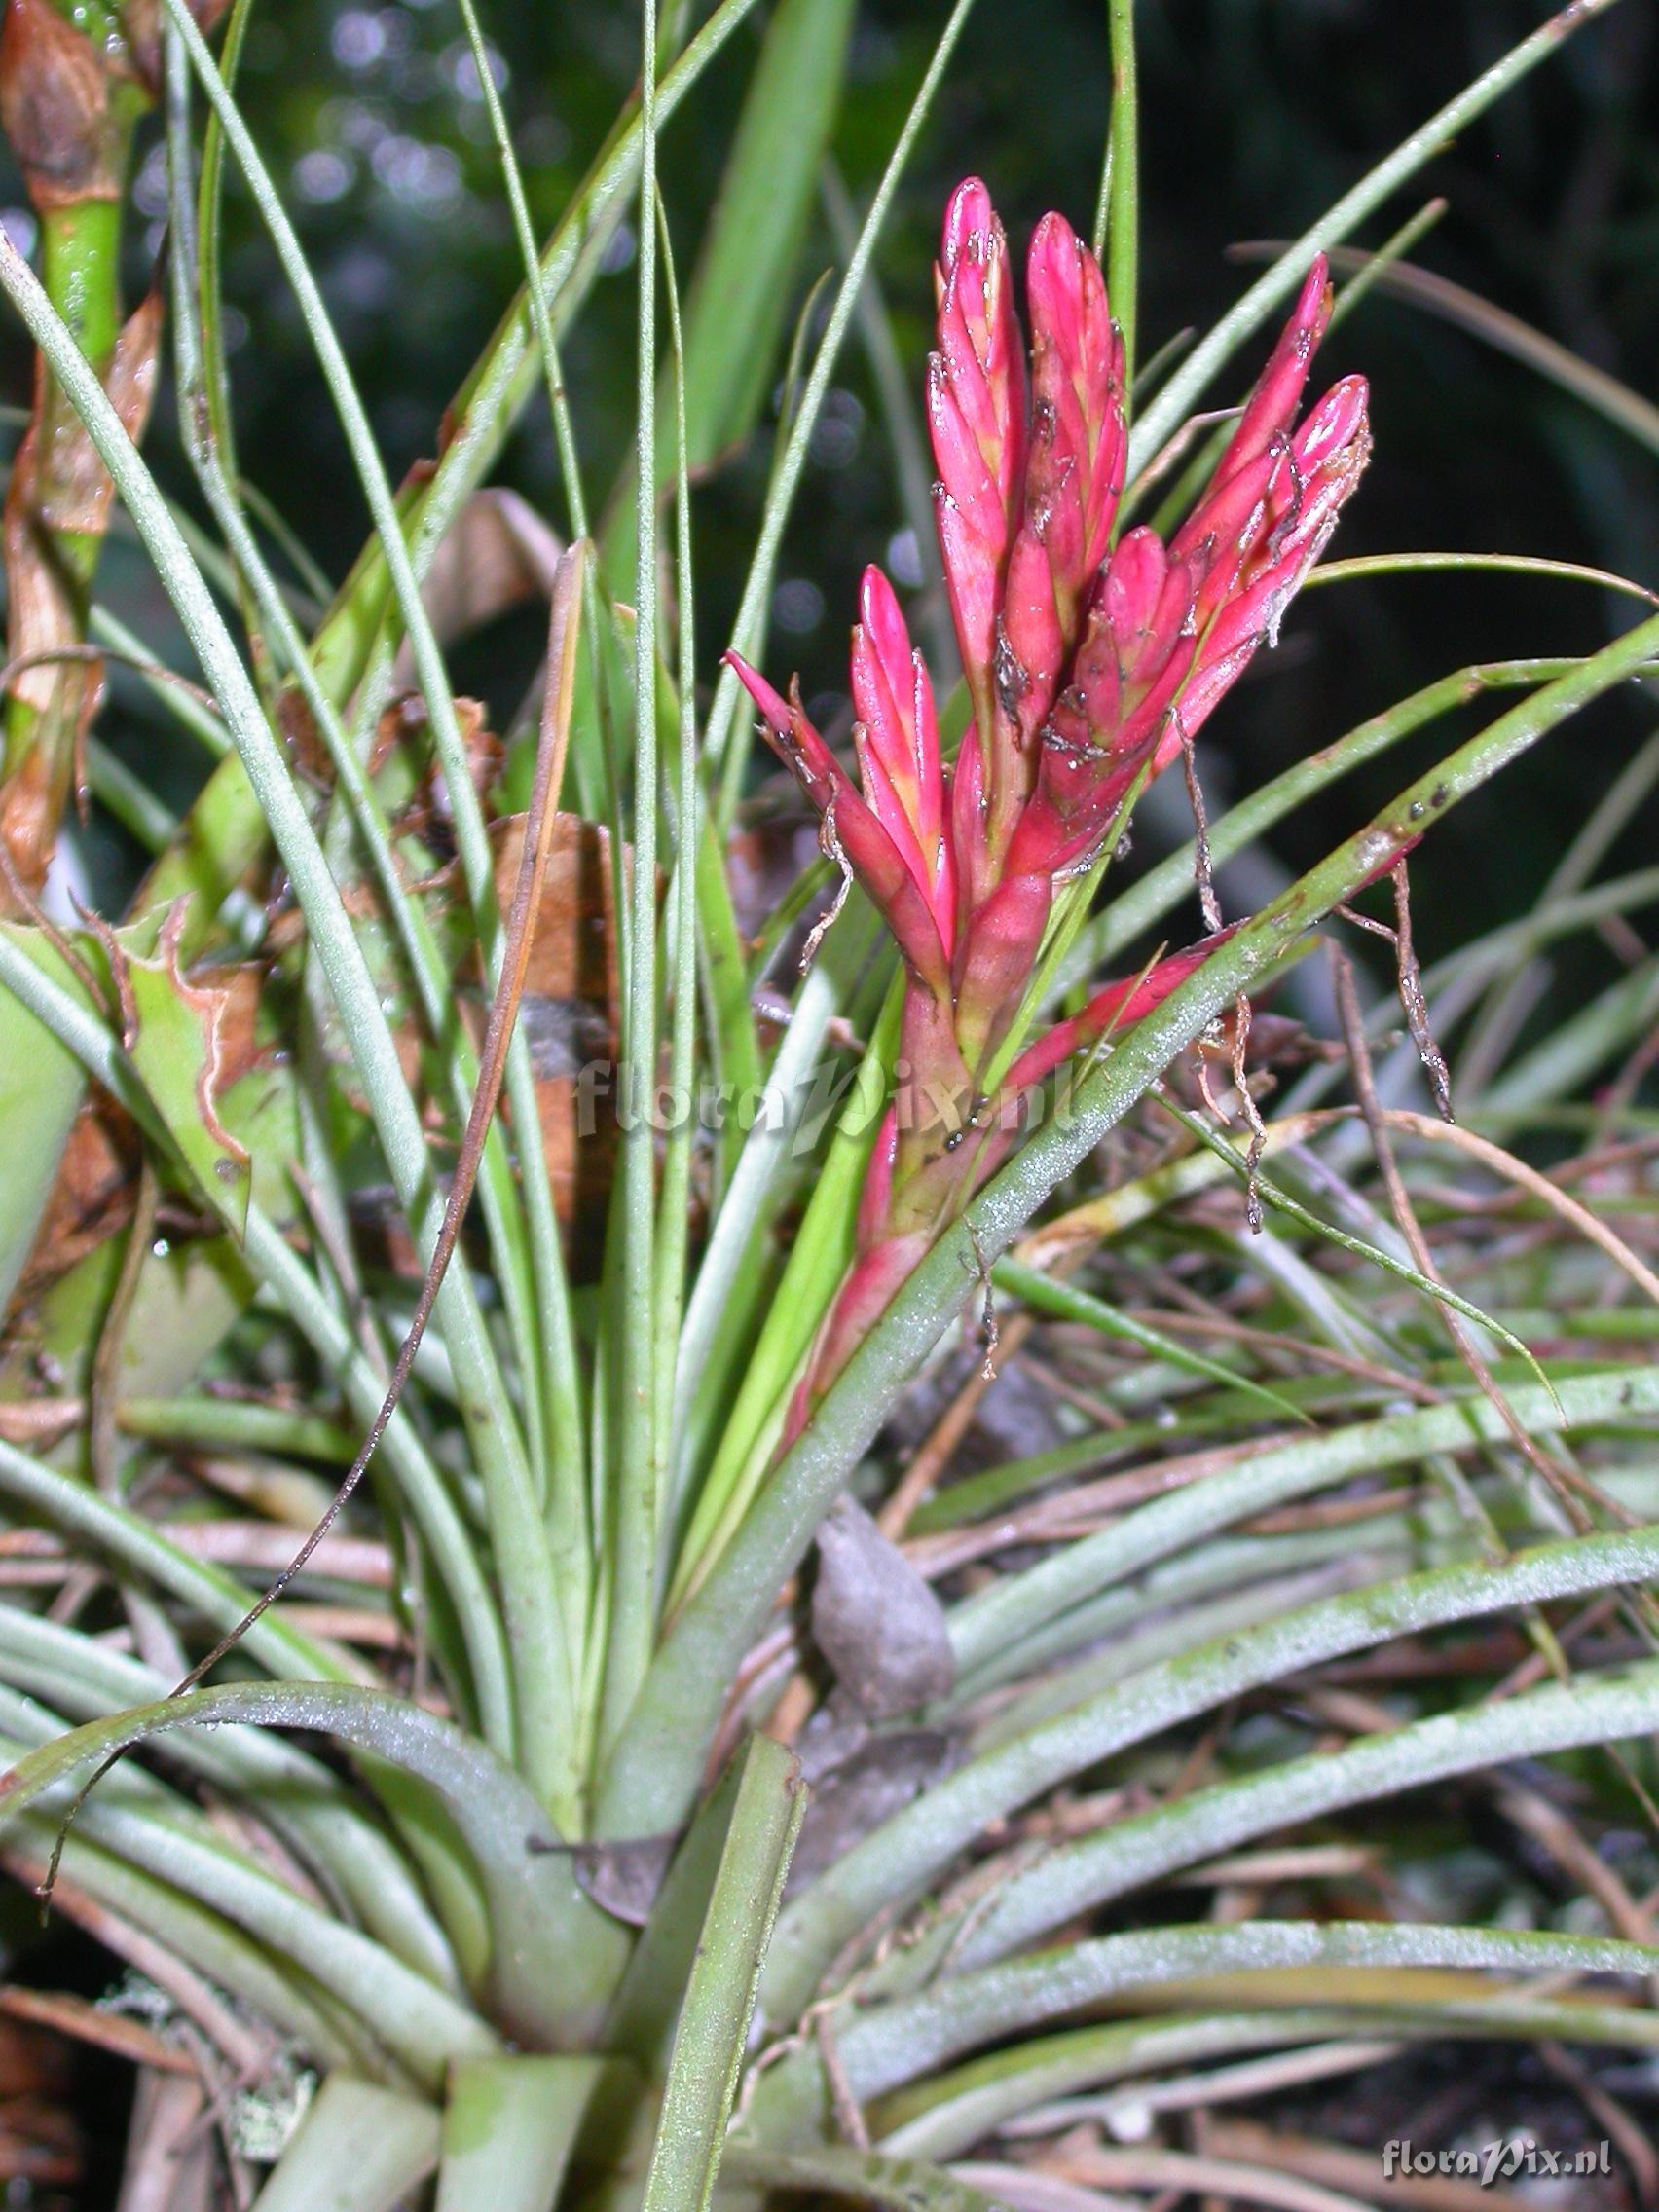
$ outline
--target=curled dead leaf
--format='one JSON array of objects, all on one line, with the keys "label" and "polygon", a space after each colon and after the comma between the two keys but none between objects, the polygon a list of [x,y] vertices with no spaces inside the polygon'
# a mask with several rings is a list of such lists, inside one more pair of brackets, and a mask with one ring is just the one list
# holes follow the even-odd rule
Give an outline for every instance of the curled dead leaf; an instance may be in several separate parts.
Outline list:
[{"label": "curled dead leaf", "polygon": [[131,1219],[139,1155],[138,1137],[129,1117],[107,1097],[94,1091],[82,1105],[71,1127],[42,1220],[15,1290],[7,1315],[9,1335],[11,1320],[92,1251],[126,1229]]},{"label": "curled dead leaf", "polygon": [[[578,1258],[588,1242],[585,1231],[599,1222],[614,1166],[617,1133],[611,1097],[585,1070],[613,1070],[619,1016],[619,982],[613,877],[608,830],[576,815],[561,814],[554,821],[544,887],[532,937],[518,1023],[530,1049],[545,1155],[560,1219],[576,1236]],[[505,906],[516,879],[525,832],[523,816],[514,816],[495,828],[497,896]]]},{"label": "curled dead leaf", "polygon": [[828,1514],[818,1533],[819,1565],[811,1607],[813,1638],[841,1686],[869,1719],[887,1719],[917,1709],[947,1692],[954,1679],[954,1658],[942,1607],[935,1592],[904,1554],[880,1531],[870,1514],[844,1494]]},{"label": "curled dead leaf", "polygon": [[[139,1162],[139,1138],[128,1114],[100,1090],[91,1090],[71,1126],[49,1198],[8,1310],[15,1318],[107,1239],[124,1235],[130,1222]],[[212,1030],[212,1107],[264,1059],[256,1025],[266,971],[251,961],[231,967],[203,967],[184,979],[184,989],[208,1006]],[[148,950],[140,937],[92,924],[95,943],[85,946],[92,966],[107,968],[114,1007],[128,1033],[137,1033],[142,1015],[130,974],[131,949]]]},{"label": "curled dead leaf", "polygon": [[[31,423],[15,456],[1,528],[8,593],[8,684],[18,711],[9,715],[5,779],[0,784],[0,839],[21,883],[33,894],[43,886],[87,731],[102,699],[102,661],[84,650],[88,592],[86,545],[104,536],[113,496],[112,483],[87,432],[39,363]],[[162,309],[159,293],[152,292],[124,325],[105,374],[105,387],[123,424],[135,442],[141,437],[154,393]],[[78,542],[77,561],[63,558],[64,540]]]},{"label": "curled dead leaf", "polygon": [[647,1923],[679,1841],[678,1835],[672,1834],[607,1844],[577,1844],[571,1853],[576,1880],[580,1888],[608,1914],[629,1926],[642,1927]]},{"label": "curled dead leaf", "polygon": [[913,1728],[877,1732],[858,1714],[844,1691],[837,1691],[814,1714],[798,1746],[803,1779],[810,1785],[810,1798],[792,1862],[786,1895],[797,1894],[855,1844],[949,1772],[961,1756],[960,1741],[945,1731]]}]

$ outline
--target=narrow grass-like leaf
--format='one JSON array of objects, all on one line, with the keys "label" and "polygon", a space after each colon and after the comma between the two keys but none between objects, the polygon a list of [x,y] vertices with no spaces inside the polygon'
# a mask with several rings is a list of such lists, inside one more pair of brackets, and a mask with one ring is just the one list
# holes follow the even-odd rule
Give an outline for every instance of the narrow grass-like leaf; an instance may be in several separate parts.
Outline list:
[{"label": "narrow grass-like leaf", "polygon": [[[440,1985],[459,1992],[455,1961],[407,1860],[352,1797],[346,1783],[316,1759],[269,1734],[230,1727],[182,1733],[167,1748],[183,1765],[207,1777],[222,1789],[242,1791],[260,1802],[264,1818],[336,1885],[370,1934]],[[9,1604],[0,1607],[0,1677],[76,1716],[89,1719],[166,1697],[170,1682],[135,1658],[109,1650],[92,1638]]]},{"label": "narrow grass-like leaf", "polygon": [[[267,227],[317,355],[376,529],[448,789],[457,840],[487,977],[493,991],[500,988],[504,948],[496,908],[493,860],[441,654],[402,533],[402,524],[357,390],[300,243],[252,139],[183,0],[167,0],[171,31],[186,51]],[[491,1420],[485,1423],[479,1400],[473,1407],[474,1447],[495,1477],[490,1485],[504,1553],[499,1568],[518,1636],[536,1646],[531,1666],[541,1681],[521,1684],[528,1750],[545,1788],[572,1802],[573,1784],[558,1770],[570,1757],[559,1742],[561,1727],[568,1733],[573,1658],[551,1598],[554,1573],[534,1503],[527,1455],[498,1384]],[[557,1328],[565,1313],[562,1270],[545,1158],[538,1143],[521,1149],[521,1172],[534,1224],[541,1304]],[[519,1125],[528,1131],[539,1127],[526,1041],[516,1036],[508,1044],[508,1086]],[[488,1380],[477,1353],[482,1335],[463,1311],[462,1364]],[[540,1379],[541,1361],[527,1364],[533,1389]]]},{"label": "narrow grass-like leaf", "polygon": [[1652,605],[1659,604],[1659,596],[1634,580],[1595,567],[1541,556],[1494,553],[1415,551],[1350,557],[1319,564],[1308,577],[1305,588],[1383,575],[1467,571],[1504,572],[1589,583]]},{"label": "narrow grass-like leaf", "polygon": [[1498,1114],[1529,1113],[1572,1095],[1597,1073],[1650,1036],[1659,1020],[1659,955],[1652,955],[1640,962],[1487,1085],[1481,1103],[1486,1111]]},{"label": "narrow grass-like leaf", "polygon": [[674,1112],[664,1144],[655,1240],[653,1302],[654,1387],[652,1477],[658,1523],[658,1582],[662,1580],[662,1544],[673,1542],[675,1437],[677,1383],[682,1359],[690,1228],[692,1145],[695,1122],[698,912],[698,856],[702,833],[702,797],[697,769],[695,715],[695,640],[685,350],[670,234],[660,196],[658,204],[670,326],[675,418],[676,611],[678,661],[678,771],[673,801],[676,845],[667,935],[667,968],[671,1006],[667,1090]]},{"label": "narrow grass-like leaf", "polygon": [[1125,383],[1124,409],[1135,373],[1138,290],[1139,211],[1139,121],[1133,0],[1107,0],[1112,85],[1108,143],[1094,244],[1097,258],[1105,247],[1103,264],[1113,317],[1123,334]]},{"label": "narrow grass-like leaf", "polygon": [[[1295,1497],[1327,1489],[1357,1474],[1401,1465],[1508,1434],[1495,1409],[1478,1395],[1451,1403],[1388,1415],[1259,1452],[1200,1486],[1137,1509],[1119,1523],[962,1602],[952,1614],[952,1640],[962,1668],[972,1668],[1016,1637],[1196,1538]],[[1645,1378],[1639,1369],[1619,1369],[1611,1374],[1567,1378],[1556,1389],[1534,1385],[1518,1390],[1511,1401],[1519,1419],[1536,1433],[1578,1430],[1628,1418],[1643,1426],[1659,1405],[1659,1377]]]},{"label": "narrow grass-like leaf", "polygon": [[[840,2055],[850,2091],[862,2101],[882,2094],[969,2049],[1076,2010],[1169,1983],[1266,1971],[1366,1968],[1487,1971],[1517,1975],[1602,1973],[1649,1976],[1659,1968],[1659,1951],[1634,1942],[1540,1932],[1405,1924],[1260,1922],[1231,1927],[1166,1927],[1110,1936],[1023,1961],[954,1976],[930,1993],[860,2016],[840,2033]],[[758,2117],[773,2084],[805,2115],[797,2083],[821,2065],[816,2058],[789,2061],[762,2084],[755,2105]],[[1493,2010],[1499,2013],[1504,1993],[1494,1988]],[[787,2081],[787,2068],[800,2068],[795,2083]]]},{"label": "narrow grass-like leaf", "polygon": [[[1659,455],[1659,408],[1628,386],[1505,310],[1433,272],[1398,260],[1374,274],[1378,287],[1450,322],[1530,368],[1594,410],[1653,455]],[[1334,267],[1355,270],[1355,281],[1372,275],[1372,257],[1356,249],[1337,247],[1329,255]],[[1278,248],[1235,247],[1235,258],[1253,258]]]},{"label": "narrow grass-like leaf", "polygon": [[[167,1818],[163,1809],[133,1803],[130,1791],[118,1791],[87,1812],[85,1824],[92,1839],[141,1872],[165,1882],[238,1927],[317,1985],[340,2013],[356,2018],[360,2037],[378,2042],[410,2078],[435,2087],[452,2058],[498,2048],[497,2037],[475,2011],[427,1980],[325,1906],[307,1897],[219,1835],[199,1815]],[[13,1770],[14,1777],[57,1748],[50,1745],[45,1752],[29,1752]],[[25,1835],[38,1832],[24,1811]],[[43,1890],[56,1874],[52,1862]],[[10,1817],[0,1798],[0,1820]]]},{"label": "narrow grass-like leaf", "polygon": [[[65,1912],[90,1925],[119,1955],[127,1930],[135,1932],[141,1942],[158,1944],[223,1991],[235,1995],[324,2065],[349,2067],[410,2089],[414,2080],[367,2030],[300,1971],[170,1884],[139,1871],[103,1846],[73,1836],[64,1853],[62,1876],[55,1894]],[[3,1850],[6,1871],[33,1886],[43,1878],[53,1840],[53,1823],[44,1817],[26,1817]]]},{"label": "narrow grass-like leaf", "polygon": [[883,2148],[904,2157],[945,2159],[958,2157],[1009,2120],[1061,2097],[1215,2058],[1324,2039],[1374,2036],[1420,2041],[1539,2039],[1597,2047],[1643,2050],[1659,2046],[1659,2020],[1641,2008],[1572,2000],[1551,2003],[1507,1992],[1497,2006],[1475,1999],[1316,2007],[1293,2004],[1239,2012],[1180,2013],[1118,2021],[1015,2042],[1005,2050],[899,2090],[874,2114]]},{"label": "narrow grass-like leaf", "polygon": [[737,1529],[766,1472],[789,1390],[851,1256],[856,1198],[879,1124],[900,1029],[901,993],[895,984],[877,1029],[840,1111],[832,1138],[762,1329],[744,1367],[742,1382],[697,1499],[670,1593],[670,1609],[683,1602]]},{"label": "narrow grass-like leaf", "polygon": [[746,1752],[733,1757],[699,1805],[686,1831],[674,1852],[648,1921],[642,1931],[619,1986],[605,2030],[605,2046],[640,2068],[647,2080],[659,2084],[666,2079],[684,1993],[728,1836],[736,1796],[744,1776]]},{"label": "narrow grass-like leaf", "polygon": [[[0,279],[75,406],[128,506],[213,688],[305,912],[351,1046],[394,1181],[410,1220],[422,1223],[428,1246],[436,1237],[441,1205],[429,1186],[424,1138],[380,998],[296,788],[221,617],[153,481],[106,396],[15,246],[0,236]],[[504,1416],[505,1394],[474,1294],[463,1272],[449,1275],[441,1301],[448,1340],[463,1370],[463,1406],[498,1525],[497,1534],[533,1753],[545,1788],[557,1788],[560,1718],[568,1662],[552,1608],[552,1582],[520,1441]]]},{"label": "narrow grass-like leaf", "polygon": [[[510,1754],[515,1740],[515,1719],[503,1628],[477,1558],[472,1535],[450,1492],[406,1419],[394,1419],[384,1446],[409,1499],[411,1510],[456,1601],[473,1671],[473,1688],[492,1746]],[[339,1376],[362,1420],[372,1420],[381,1403],[385,1380],[280,1232],[256,1204],[249,1206],[244,1229],[244,1257],[271,1287],[328,1370]],[[166,1137],[112,1037],[71,993],[37,967],[0,930],[0,984],[124,1106],[166,1156]],[[80,1498],[61,1497],[54,1510],[74,1520],[88,1494],[76,1484]],[[129,1540],[141,1548],[149,1524],[133,1518]],[[205,1616],[229,1628],[237,1623],[204,1606]],[[268,1618],[257,1625],[260,1635],[278,1633]],[[171,1546],[164,1546],[159,1558],[170,1565]],[[246,1612],[252,1597],[243,1591],[240,1610]],[[334,1666],[309,1672],[335,1673]]]},{"label": "narrow grass-like leaf", "polygon": [[1279,1417],[1298,1421],[1308,1417],[1279,1393],[1200,1353],[1070,1283],[1061,1281],[1013,1260],[1003,1259],[993,1269],[992,1281],[1035,1309],[1062,1319],[1079,1321],[1107,1335],[1134,1343],[1182,1371],[1235,1390]]},{"label": "narrow grass-like leaf", "polygon": [[[209,1621],[229,1628],[245,1612],[254,1593],[217,1567],[198,1559],[173,1544],[147,1520],[68,1475],[0,1441],[0,1493],[92,1548],[104,1553],[185,1602]],[[349,1679],[353,1671],[341,1651],[287,1626],[279,1617],[262,1623],[250,1638],[249,1648],[272,1672],[298,1679]]]},{"label": "narrow grass-like leaf", "polygon": [[657,357],[656,0],[643,0],[635,426],[633,851],[625,928],[620,932],[622,1144],[609,1219],[615,1272],[608,1268],[605,1351],[614,1366],[609,1493],[604,1504],[604,1549],[608,1574],[601,1735],[607,1745],[619,1732],[648,1666],[655,1631],[656,1547],[660,1503],[657,1488],[655,1307],[655,1139],[648,1105],[656,1089],[658,1030],[656,854],[659,806],[657,730]]},{"label": "narrow grass-like leaf", "polygon": [[[758,652],[763,621],[784,529],[807,456],[812,432],[861,288],[895,192],[973,5],[973,0],[955,0],[892,150],[840,283],[771,482],[740,607],[732,628],[731,644],[754,658]],[[728,824],[739,793],[749,748],[747,722],[741,719],[738,682],[730,667],[723,667],[705,727],[705,753],[719,774],[719,821]]]},{"label": "narrow grass-like leaf", "polygon": [[[495,462],[540,366],[526,287],[511,304],[446,411],[455,428],[429,480],[411,498],[402,524],[416,574],[424,575],[436,546]],[[636,106],[621,115],[540,256],[539,280],[555,332],[562,332],[599,272],[606,249],[637,190],[641,126]],[[387,594],[386,567],[379,541],[370,540],[316,640],[317,671],[337,701],[356,690],[381,632]],[[757,0],[720,0],[661,80],[658,121],[670,119],[757,5]]]},{"label": "narrow grass-like leaf", "polygon": [[[1473,664],[1438,680],[1363,722],[1272,779],[1208,827],[1212,866],[1218,869],[1304,802],[1411,735],[1493,690],[1538,687],[1580,664],[1563,659]],[[1115,897],[1096,919],[1087,924],[1057,978],[1061,990],[1073,987],[1099,968],[1116,962],[1139,939],[1160,925],[1194,891],[1196,852],[1190,841],[1171,852]]]},{"label": "narrow grass-like leaf", "polygon": [[[1659,738],[1657,734],[1640,749],[1613,779],[1549,874],[1530,916],[1542,942],[1556,926],[1556,918],[1588,882],[1607,851],[1641,809],[1659,778]],[[1458,1086],[1476,1091],[1484,1088],[1507,1053],[1530,1007],[1540,976],[1530,959],[1507,973],[1489,992],[1458,1058]]]},{"label": "narrow grass-like leaf", "polygon": [[[1348,1252],[1400,1280],[1409,1282],[1419,1294],[1496,1336],[1525,1364],[1553,1399],[1553,1387],[1545,1371],[1528,1346],[1481,1309],[1377,1242],[1349,1235],[1288,1195],[1276,1183],[1257,1175],[1253,1184],[1262,1203],[1297,1222],[1321,1240]],[[1206,1148],[1231,1165],[1240,1184],[1248,1190],[1252,1181],[1249,1161],[1217,1130],[1180,1104],[1160,1085],[1154,1091],[1161,1106]]]},{"label": "narrow grass-like leaf", "polygon": [[765,1951],[806,1799],[793,1755],[762,1736],[750,1749],[680,2017],[644,2199],[644,2212],[705,2212],[719,2168]]},{"label": "narrow grass-like leaf", "polygon": [[740,1295],[744,1274],[758,1275],[765,1263],[756,1244],[793,1156],[796,1137],[811,1101],[811,1077],[834,1009],[834,990],[823,969],[815,967],[800,989],[734,1172],[700,1257],[680,1338],[679,1380],[674,1416],[677,1462],[667,1508],[677,1534],[700,1441],[693,1425],[693,1410],[722,1379],[719,1369],[742,1357],[752,1346],[729,1346],[727,1361],[713,1362],[733,1297]]},{"label": "narrow grass-like leaf", "polygon": [[[776,358],[823,157],[840,101],[846,55],[855,10],[852,0],[786,0],[772,12],[733,131],[719,192],[686,298],[683,365],[687,464],[693,473],[707,468],[752,430],[776,375]],[[633,507],[636,492],[632,467],[612,495],[612,521],[603,536],[608,576],[619,592],[629,589],[634,573]],[[676,448],[666,435],[659,441],[654,471],[657,490],[672,485],[677,468]]]},{"label": "narrow grass-like leaf", "polygon": [[1503,1700],[1438,1714],[1385,1735],[1363,1737],[1344,1750],[1275,1765],[1241,1779],[1217,1783],[1179,1801],[1115,1824],[1111,1831],[1062,1846],[1037,1867],[1014,1872],[951,1953],[963,1969],[986,1964],[1093,1909],[1255,1837],[1458,1774],[1573,1748],[1650,1735],[1659,1721],[1659,1664],[1650,1661],[1622,1672],[1583,1674]]}]

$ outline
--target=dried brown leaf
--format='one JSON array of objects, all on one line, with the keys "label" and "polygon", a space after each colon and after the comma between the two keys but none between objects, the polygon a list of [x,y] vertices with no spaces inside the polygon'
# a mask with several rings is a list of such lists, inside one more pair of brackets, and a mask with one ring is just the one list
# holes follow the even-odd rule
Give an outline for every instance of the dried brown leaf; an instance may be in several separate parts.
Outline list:
[{"label": "dried brown leaf", "polygon": [[825,1520],[818,1533],[819,1564],[811,1610],[814,1641],[843,1688],[870,1719],[890,1718],[918,1708],[948,1691],[954,1679],[954,1661],[941,1603],[911,1562],[878,1529],[873,1519],[850,1497],[841,1497]]}]

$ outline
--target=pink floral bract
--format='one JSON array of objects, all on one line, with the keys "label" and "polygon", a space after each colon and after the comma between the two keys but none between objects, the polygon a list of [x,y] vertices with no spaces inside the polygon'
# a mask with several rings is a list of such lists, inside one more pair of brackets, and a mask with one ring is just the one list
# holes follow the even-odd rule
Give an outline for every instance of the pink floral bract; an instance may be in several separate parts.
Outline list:
[{"label": "pink floral bract", "polygon": [[793,1434],[911,1270],[1006,1150],[1012,1105],[1072,1053],[1143,1016],[1202,961],[1202,944],[1099,992],[1082,1014],[1026,1048],[995,1078],[1043,941],[1057,883],[1090,863],[1135,788],[1175,759],[1278,622],[1326,542],[1369,454],[1365,381],[1344,378],[1298,423],[1309,366],[1330,313],[1326,264],[1317,259],[1202,498],[1167,545],[1144,525],[1112,539],[1125,471],[1124,359],[1099,266],[1060,214],[1045,215],[1032,238],[1026,268],[1029,353],[1015,311],[1006,237],[982,182],[969,178],[951,197],[938,268],[939,340],[927,376],[939,539],[973,716],[952,768],[943,763],[932,682],[886,576],[866,570],[851,652],[857,785],[806,718],[795,686],[787,701],[736,653],[726,655],[759,709],[767,735],[822,816],[824,845],[881,910],[907,968],[898,1099],[880,1137],[861,1214],[856,1258],[822,1332],[789,1425]]}]

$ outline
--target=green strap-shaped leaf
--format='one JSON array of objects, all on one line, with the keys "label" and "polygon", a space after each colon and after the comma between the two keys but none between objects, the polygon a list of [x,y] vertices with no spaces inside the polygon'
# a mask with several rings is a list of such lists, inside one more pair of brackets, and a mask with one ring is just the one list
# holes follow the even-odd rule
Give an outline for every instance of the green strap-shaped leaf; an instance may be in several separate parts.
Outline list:
[{"label": "green strap-shaped leaf", "polygon": [[432,2106],[336,2072],[328,2077],[256,2201],[254,2212],[389,2212],[438,2162],[439,2118]]},{"label": "green strap-shaped leaf", "polygon": [[1090,1326],[1107,1335],[1132,1342],[1184,1371],[1243,1393],[1268,1410],[1298,1422],[1309,1418],[1283,1396],[1220,1362],[1198,1352],[1083,1290],[1014,1260],[999,1261],[992,1275],[995,1283],[1036,1310]]},{"label": "green strap-shaped leaf", "polygon": [[681,2015],[644,2201],[644,2212],[703,2212],[714,2189],[764,1955],[807,1794],[792,1752],[768,1739],[756,1738],[750,1748]]},{"label": "green strap-shaped leaf", "polygon": [[453,2069],[443,2120],[436,2212],[552,2212],[577,2132],[607,2068],[605,2059],[583,2056],[511,2055],[460,2062]]},{"label": "green strap-shaped leaf", "polygon": [[[1438,1970],[1522,1976],[1605,1974],[1649,1977],[1659,1966],[1659,1949],[1630,1941],[1551,1932],[1419,1924],[1260,1921],[1233,1926],[1195,1924],[1132,1930],[942,1979],[917,1997],[862,2010],[843,2026],[838,2040],[843,2087],[862,2105],[921,2078],[952,2058],[1108,2002],[1122,2008],[1160,1988],[1198,1983],[1244,1973],[1320,1973],[1333,1970],[1382,1970],[1409,1977]],[[750,2106],[750,2125],[768,2145],[791,2149],[813,2140],[831,2122],[829,2083],[821,2052],[807,2046],[766,2072]],[[1489,2008],[1496,2033],[1509,2009],[1511,1992],[1494,1983]],[[1435,1995],[1435,1983],[1423,1982],[1423,1998]],[[1645,2024],[1631,2040],[1646,2040]]]},{"label": "green strap-shaped leaf", "polygon": [[24,1758],[0,1781],[0,1823],[9,1820],[56,1785],[88,1783],[111,1754],[179,1726],[232,1721],[323,1732],[424,1782],[446,1805],[478,1868],[495,1941],[489,1975],[493,2015],[512,2033],[539,2043],[574,2040],[591,2034],[618,1977],[626,1948],[625,1934],[580,1892],[569,1853],[556,1848],[543,1809],[519,1777],[481,1741],[398,1696],[333,1683],[242,1683],[188,1693],[87,1724]]}]

